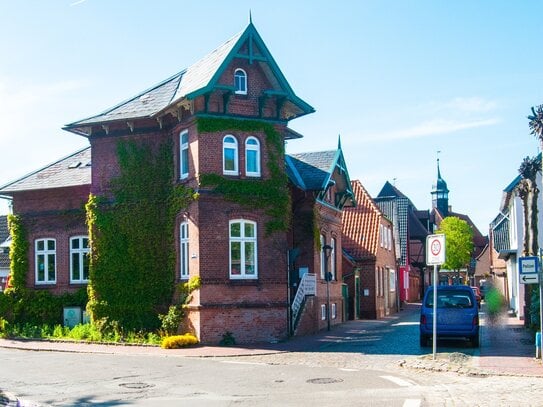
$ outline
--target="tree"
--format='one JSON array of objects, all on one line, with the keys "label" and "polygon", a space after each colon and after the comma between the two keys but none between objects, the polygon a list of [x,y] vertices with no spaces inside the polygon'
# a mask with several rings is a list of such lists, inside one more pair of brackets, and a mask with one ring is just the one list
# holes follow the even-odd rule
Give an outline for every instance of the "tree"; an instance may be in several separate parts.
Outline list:
[{"label": "tree", "polygon": [[523,203],[524,221],[524,245],[523,252],[524,256],[533,256],[538,254],[538,243],[537,239],[538,233],[538,215],[537,200],[539,191],[536,182],[537,175],[541,170],[541,162],[535,157],[526,157],[519,168],[519,172],[522,178],[517,187],[517,192]]},{"label": "tree", "polygon": [[456,271],[459,276],[460,269],[465,268],[469,265],[474,248],[473,239],[473,231],[470,225],[465,221],[457,217],[451,216],[443,219],[437,232],[445,235],[446,257],[446,262],[441,266],[445,269]]}]

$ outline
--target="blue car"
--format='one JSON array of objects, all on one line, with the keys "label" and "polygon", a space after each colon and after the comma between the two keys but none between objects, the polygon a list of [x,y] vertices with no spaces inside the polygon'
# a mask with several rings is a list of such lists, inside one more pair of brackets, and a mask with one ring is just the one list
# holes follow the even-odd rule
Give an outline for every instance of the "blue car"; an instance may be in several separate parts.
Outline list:
[{"label": "blue car", "polygon": [[[468,339],[473,347],[479,347],[479,319],[477,302],[471,286],[458,285],[454,286],[437,286],[437,338],[464,338]],[[427,346],[433,334],[433,287],[428,287],[425,293],[421,308],[420,325],[420,346]]]}]

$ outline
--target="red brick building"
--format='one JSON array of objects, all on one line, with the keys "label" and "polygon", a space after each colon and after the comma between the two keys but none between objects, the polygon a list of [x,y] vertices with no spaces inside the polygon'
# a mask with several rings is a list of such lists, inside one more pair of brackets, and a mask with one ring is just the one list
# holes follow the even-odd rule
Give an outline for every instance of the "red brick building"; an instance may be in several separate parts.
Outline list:
[{"label": "red brick building", "polygon": [[[266,233],[266,224],[273,219],[266,210],[232,202],[201,182],[203,175],[214,174],[230,180],[265,182],[275,176],[269,164],[273,161],[285,176],[284,147],[277,152],[270,141],[270,132],[279,137],[281,147],[286,140],[302,137],[288,127],[289,121],[314,111],[312,107],[295,95],[252,23],[246,29],[191,66],[132,98],[96,115],[67,125],[64,129],[89,139],[89,147],[1,188],[0,193],[12,197],[14,213],[20,215],[27,230],[30,247],[27,287],[60,293],[74,290],[89,283],[88,255],[90,249],[84,207],[89,195],[111,196],[111,179],[119,175],[120,170],[116,146],[120,140],[130,140],[140,144],[156,146],[169,142],[173,143],[176,183],[192,187],[199,193],[199,198],[178,214],[174,234],[178,243],[172,248],[177,258],[176,282],[195,276],[201,277],[201,288],[195,292],[188,310],[188,325],[203,343],[216,343],[229,331],[239,343],[284,339],[291,332],[306,332],[324,328],[334,315],[334,324],[343,320],[341,288],[341,263],[337,253],[341,253],[341,211],[344,206],[354,205],[348,174],[340,147],[331,155],[317,153],[310,158],[294,156],[286,160],[294,216],[289,230]],[[294,320],[291,316],[291,307],[303,274],[316,276],[314,291],[307,291]],[[201,130],[198,123],[204,120],[227,119],[219,130]],[[333,280],[324,284],[323,263],[326,258],[331,261],[328,267],[334,271]],[[296,214],[301,208],[312,215],[310,229]],[[299,253],[288,274],[287,252]],[[332,255],[324,257],[322,247],[332,245]],[[238,123],[250,123],[252,127],[232,123],[232,118]],[[299,278],[292,278],[292,270],[297,270]],[[316,230],[321,239],[315,242]]]},{"label": "red brick building", "polygon": [[372,319],[384,317],[398,310],[399,298],[396,247],[393,231],[393,224],[382,212],[360,182],[356,180],[351,183],[357,204],[354,208],[346,208],[343,212],[343,278],[348,287],[349,296],[349,319],[368,318]]}]

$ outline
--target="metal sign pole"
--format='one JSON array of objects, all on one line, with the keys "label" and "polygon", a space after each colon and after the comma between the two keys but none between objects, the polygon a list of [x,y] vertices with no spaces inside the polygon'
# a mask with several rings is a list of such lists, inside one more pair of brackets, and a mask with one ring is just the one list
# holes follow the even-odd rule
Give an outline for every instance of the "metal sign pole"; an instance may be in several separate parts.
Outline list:
[{"label": "metal sign pole", "polygon": [[437,277],[438,279],[437,270],[437,265],[434,264],[433,279],[433,360],[436,360],[437,342],[437,287]]}]

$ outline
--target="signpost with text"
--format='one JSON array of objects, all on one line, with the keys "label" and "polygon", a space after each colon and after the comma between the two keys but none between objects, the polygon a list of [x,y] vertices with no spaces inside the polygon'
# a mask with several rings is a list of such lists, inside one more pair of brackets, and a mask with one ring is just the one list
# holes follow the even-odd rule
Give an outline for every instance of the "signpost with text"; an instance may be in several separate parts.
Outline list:
[{"label": "signpost with text", "polygon": [[438,279],[437,266],[445,263],[445,234],[436,234],[427,236],[426,245],[426,265],[434,265],[433,278],[433,359],[436,360],[437,334],[437,291]]}]

